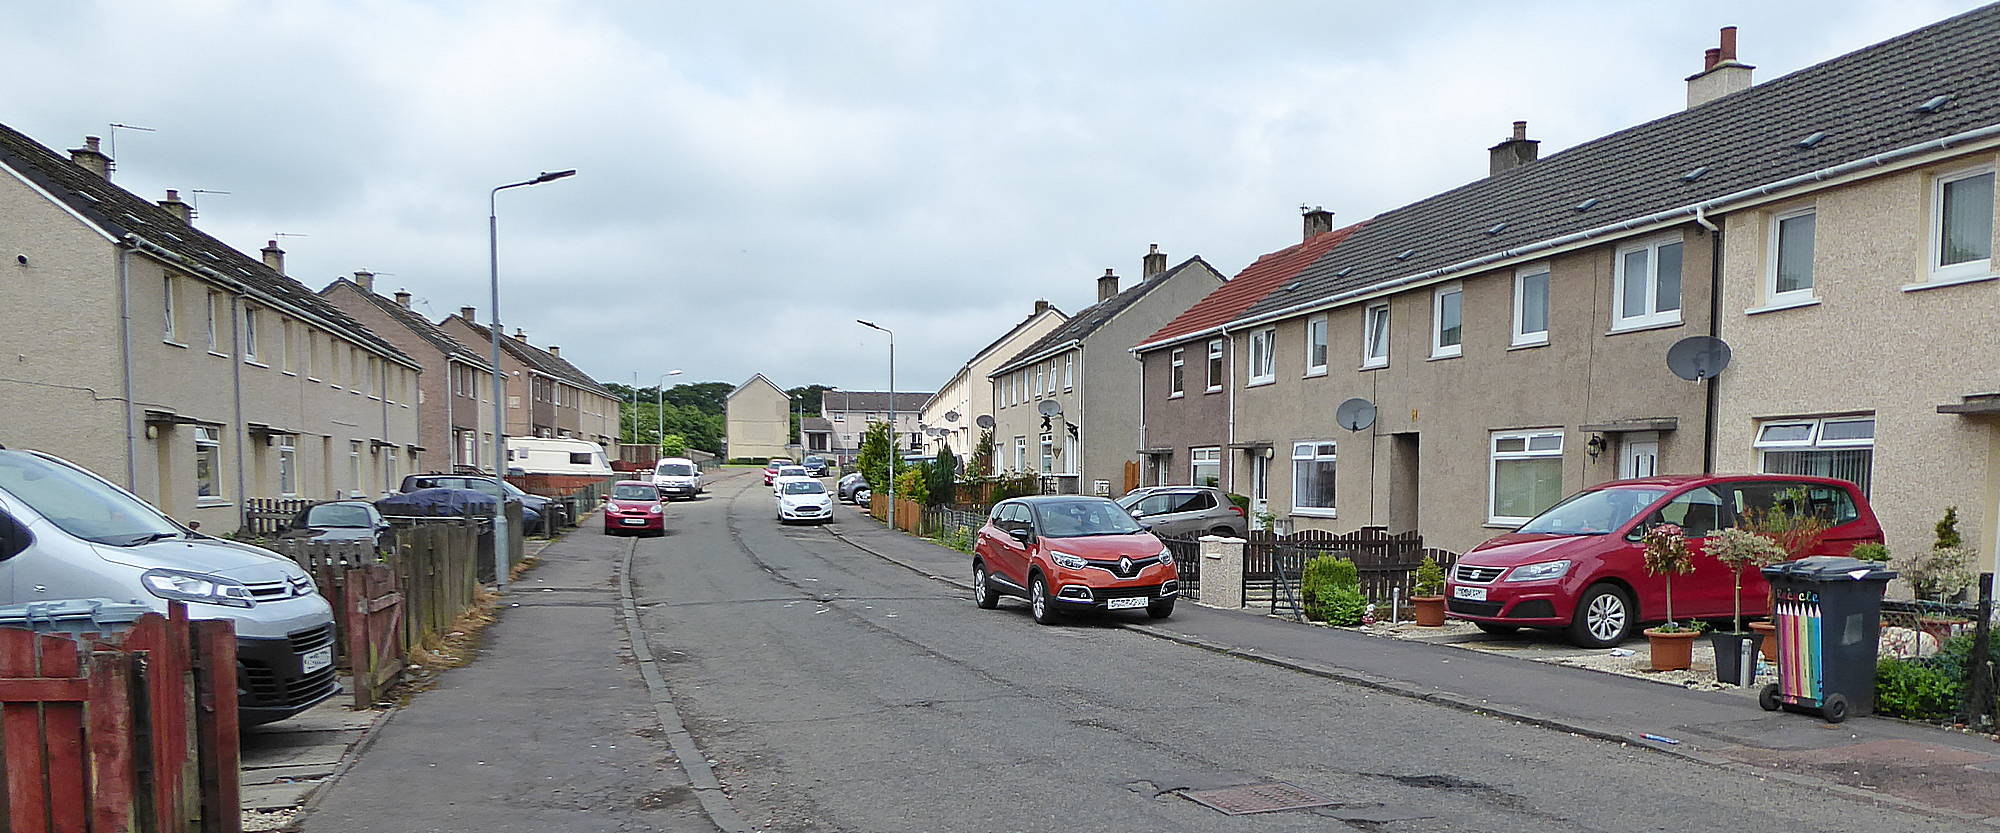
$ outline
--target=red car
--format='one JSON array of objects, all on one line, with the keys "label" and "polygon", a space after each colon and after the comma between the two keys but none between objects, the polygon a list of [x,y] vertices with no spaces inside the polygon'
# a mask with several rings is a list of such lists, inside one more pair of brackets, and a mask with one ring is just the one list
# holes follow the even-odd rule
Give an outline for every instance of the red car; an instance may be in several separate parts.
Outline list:
[{"label": "red car", "polygon": [[[1747,513],[1804,500],[1803,508],[1829,522],[1830,528],[1812,555],[1847,555],[1856,544],[1882,541],[1882,531],[1860,489],[1848,481],[1795,475],[1700,475],[1654,477],[1603,483],[1572,495],[1511,533],[1491,539],[1461,556],[1447,577],[1447,616],[1476,623],[1483,630],[1500,634],[1524,627],[1564,629],[1572,643],[1592,648],[1613,646],[1636,633],[1641,623],[1665,620],[1665,580],[1644,570],[1640,536],[1653,525],[1672,522],[1685,528],[1696,566],[1692,574],[1674,577],[1674,616],[1683,619],[1728,619],[1733,609],[1735,576],[1725,565],[1702,552],[1708,534],[1737,524]],[[1745,615],[1768,615],[1768,586],[1758,570],[1743,571],[1742,602]]]},{"label": "red car", "polygon": [[1039,496],[1008,500],[996,505],[974,541],[973,570],[975,603],[986,610],[996,607],[1001,594],[1027,599],[1035,622],[1050,625],[1068,613],[1095,610],[1143,609],[1153,618],[1170,617],[1180,588],[1176,563],[1160,540],[1137,523],[1129,512],[1108,499],[1088,496]]},{"label": "red car", "polygon": [[763,485],[768,486],[772,485],[779,472],[780,468],[786,465],[791,465],[792,461],[782,458],[775,458],[768,461],[763,471]]},{"label": "red car", "polygon": [[620,481],[614,484],[606,502],[604,514],[605,533],[611,536],[628,532],[651,532],[665,534],[664,519],[665,503],[658,488],[649,482],[637,481]]}]

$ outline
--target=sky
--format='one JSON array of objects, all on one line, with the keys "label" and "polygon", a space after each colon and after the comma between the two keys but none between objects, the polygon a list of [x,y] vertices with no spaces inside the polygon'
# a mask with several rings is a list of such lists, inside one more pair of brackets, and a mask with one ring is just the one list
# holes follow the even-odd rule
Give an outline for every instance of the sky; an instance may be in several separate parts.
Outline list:
[{"label": "sky", "polygon": [[377,291],[409,290],[430,318],[488,304],[487,197],[492,187],[574,167],[576,177],[498,195],[502,321],[604,381],[741,381],[760,371],[784,388],[816,383],[857,391],[888,386],[888,340],[857,317],[896,331],[896,388],[931,390],[1044,298],[1071,313],[1089,304],[1105,267],[1133,280],[1151,242],[1176,262],[1198,254],[1227,275],[1299,239],[1301,204],[1324,206],[1344,225],[1486,175],[1488,148],[1524,119],[1544,155],[1683,108],[1685,84],[1724,25],[1740,26],[1740,57],[1765,81],[1980,5],[1962,0],[1623,3],[1079,2],[343,2],[219,0],[39,3],[14,0],[0,37],[0,120],[61,151],[120,122],[154,131],[116,130],[117,182],[148,198],[200,190],[198,226],[252,255],[274,236],[288,252],[287,272],[314,289],[361,268],[377,272]]}]

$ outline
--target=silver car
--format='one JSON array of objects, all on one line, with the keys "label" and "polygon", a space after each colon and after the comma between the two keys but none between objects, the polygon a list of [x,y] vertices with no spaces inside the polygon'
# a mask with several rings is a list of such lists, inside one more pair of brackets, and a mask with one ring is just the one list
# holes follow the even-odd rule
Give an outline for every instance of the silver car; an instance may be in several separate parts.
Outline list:
[{"label": "silver car", "polygon": [[1216,487],[1169,486],[1142,488],[1119,499],[1118,504],[1128,510],[1140,524],[1157,535],[1185,536],[1190,535],[1220,535],[1240,537],[1246,534],[1248,526],[1242,510],[1229,500],[1226,493]]}]

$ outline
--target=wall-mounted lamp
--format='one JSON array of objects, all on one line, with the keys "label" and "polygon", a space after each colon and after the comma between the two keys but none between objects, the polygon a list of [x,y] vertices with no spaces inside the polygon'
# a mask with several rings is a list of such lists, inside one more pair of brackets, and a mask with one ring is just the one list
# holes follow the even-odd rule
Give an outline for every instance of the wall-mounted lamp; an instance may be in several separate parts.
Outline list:
[{"label": "wall-mounted lamp", "polygon": [[1607,450],[1608,446],[1606,438],[1600,434],[1594,434],[1587,442],[1586,447],[1586,451],[1589,457],[1594,461]]},{"label": "wall-mounted lamp", "polygon": [[1261,455],[1263,458],[1268,460],[1274,458],[1274,447],[1267,446],[1261,449]]}]

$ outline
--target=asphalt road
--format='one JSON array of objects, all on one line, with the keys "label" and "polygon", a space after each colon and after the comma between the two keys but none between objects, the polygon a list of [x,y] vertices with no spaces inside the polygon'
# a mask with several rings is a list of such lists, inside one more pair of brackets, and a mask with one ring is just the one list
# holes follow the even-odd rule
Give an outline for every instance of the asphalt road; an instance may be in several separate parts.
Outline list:
[{"label": "asphalt road", "polygon": [[[1843,796],[1696,765],[1661,754],[1461,712],[1190,648],[1096,622],[1041,628],[1017,601],[978,611],[965,593],[876,558],[815,527],[780,527],[768,492],[749,471],[718,472],[703,500],[673,505],[668,536],[637,542],[632,571],[641,618],[680,713],[745,819],[762,830],[856,831],[1341,831],[1940,831],[1950,824]],[[1268,781],[1289,782],[1340,803],[1336,807],[1243,816],[1224,816],[1173,791]],[[842,523],[869,523],[843,506]]]}]

